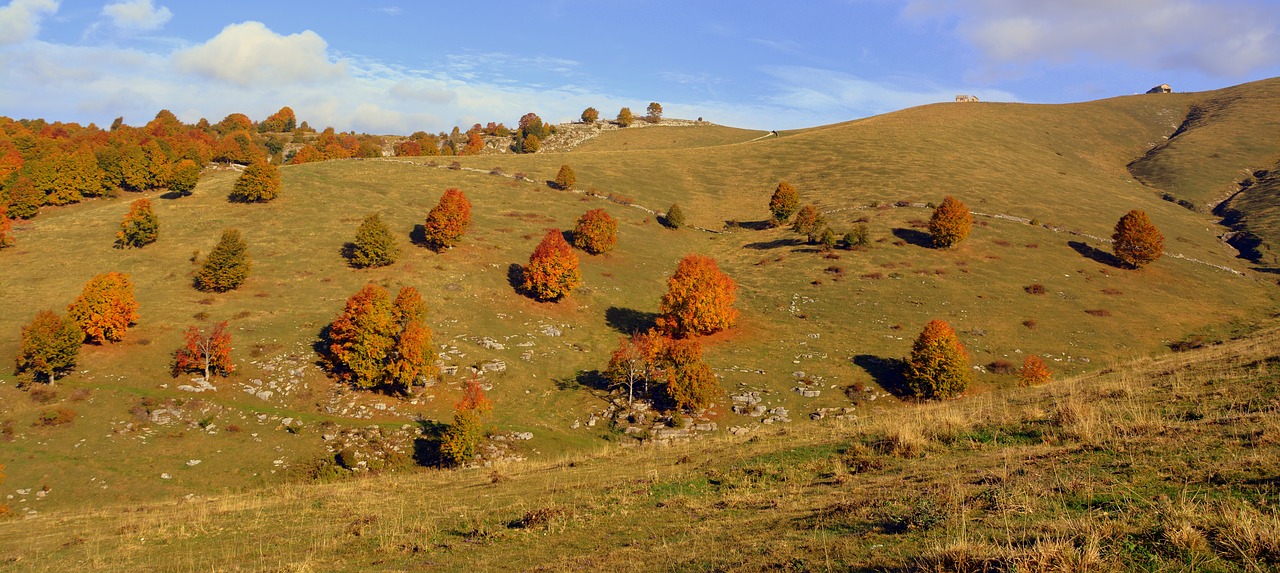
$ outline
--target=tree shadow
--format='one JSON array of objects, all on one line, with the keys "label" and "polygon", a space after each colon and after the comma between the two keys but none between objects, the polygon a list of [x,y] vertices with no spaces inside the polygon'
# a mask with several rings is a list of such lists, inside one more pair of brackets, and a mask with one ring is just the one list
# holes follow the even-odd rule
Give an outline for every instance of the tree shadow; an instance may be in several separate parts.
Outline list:
[{"label": "tree shadow", "polygon": [[190,196],[192,192],[186,192],[168,191],[160,195],[159,198],[169,200],[174,200]]},{"label": "tree shadow", "polygon": [[900,398],[910,398],[914,396],[907,387],[903,372],[905,360],[897,358],[885,358],[872,355],[861,354],[854,357],[852,361],[870,375],[877,384],[890,393]]},{"label": "tree shadow", "polygon": [[354,260],[356,245],[352,242],[346,242],[340,249],[340,254],[346,261],[348,265],[354,268],[356,267]]},{"label": "tree shadow", "polygon": [[417,246],[428,248],[433,248],[427,237],[426,229],[423,224],[415,224],[409,235],[411,243]]},{"label": "tree shadow", "polygon": [[924,248],[931,248],[933,244],[932,236],[925,232],[916,229],[906,228],[896,228],[891,231],[894,236],[910,244]]},{"label": "tree shadow", "polygon": [[508,265],[507,272],[507,279],[509,286],[519,293],[523,293],[524,273],[524,266],[518,263],[512,263]]},{"label": "tree shadow", "polygon": [[724,222],[726,227],[734,227],[757,231],[766,230],[774,227],[773,221],[766,219],[765,220],[753,221],[747,221],[727,220]]},{"label": "tree shadow", "polygon": [[560,378],[553,380],[556,388],[563,391],[579,389],[583,389],[606,392],[610,391],[610,381],[598,370],[581,370],[569,377]]},{"label": "tree shadow", "polygon": [[799,246],[807,243],[802,240],[797,238],[785,238],[775,240],[750,243],[743,246],[746,248],[756,250],[769,250],[779,248]]},{"label": "tree shadow", "polygon": [[1097,248],[1080,241],[1068,241],[1068,246],[1084,257],[1099,263],[1117,268],[1124,268],[1124,266],[1113,254]]},{"label": "tree shadow", "polygon": [[440,446],[449,424],[427,419],[418,419],[421,430],[421,436],[415,439],[413,445],[413,459],[420,467],[437,467],[445,465],[440,450]]},{"label": "tree shadow", "polygon": [[607,324],[616,331],[628,335],[639,332],[644,332],[656,326],[657,313],[642,311],[634,309],[611,306],[605,312],[605,319]]},{"label": "tree shadow", "polygon": [[574,245],[574,233],[571,229],[569,230],[562,230],[561,234],[566,243],[570,245]]}]

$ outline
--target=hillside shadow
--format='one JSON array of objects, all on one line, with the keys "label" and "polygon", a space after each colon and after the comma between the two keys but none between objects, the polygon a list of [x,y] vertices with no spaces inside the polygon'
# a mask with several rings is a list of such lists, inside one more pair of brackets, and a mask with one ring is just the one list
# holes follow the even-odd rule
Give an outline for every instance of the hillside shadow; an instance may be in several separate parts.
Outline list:
[{"label": "hillside shadow", "polygon": [[605,312],[605,319],[607,324],[616,331],[628,335],[639,332],[644,332],[651,328],[656,326],[657,313],[647,312],[634,309],[611,306]]},{"label": "hillside shadow", "polygon": [[438,467],[444,465],[440,450],[441,443],[449,424],[421,418],[418,422],[421,430],[421,436],[415,439],[413,445],[413,459],[420,467]]},{"label": "hillside shadow", "polygon": [[1124,268],[1118,259],[1112,254],[1092,246],[1080,241],[1068,241],[1068,246],[1082,256],[1086,258],[1099,263],[1117,268]]},{"label": "hillside shadow", "polygon": [[910,398],[914,397],[907,387],[903,374],[904,360],[896,358],[885,358],[872,355],[863,354],[854,356],[853,363],[861,368],[871,376],[876,383],[888,392],[900,398]]},{"label": "hillside shadow", "polygon": [[891,231],[894,236],[912,245],[924,248],[931,248],[933,245],[932,237],[927,233],[916,229],[906,228],[896,228]]},{"label": "hillside shadow", "polygon": [[745,248],[756,250],[769,250],[779,248],[799,246],[805,244],[803,240],[796,238],[785,238],[775,240],[750,243],[744,245]]},{"label": "hillside shadow", "polygon": [[562,237],[568,245],[574,245],[574,233],[571,229],[569,230],[565,230],[561,232]]}]

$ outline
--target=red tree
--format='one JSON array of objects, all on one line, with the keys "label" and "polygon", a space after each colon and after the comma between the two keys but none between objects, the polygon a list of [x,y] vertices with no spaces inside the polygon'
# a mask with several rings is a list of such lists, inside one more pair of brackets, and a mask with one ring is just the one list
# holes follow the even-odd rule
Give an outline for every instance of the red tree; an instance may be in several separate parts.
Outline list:
[{"label": "red tree", "polygon": [[228,376],[234,369],[230,356],[232,338],[228,328],[228,322],[222,321],[208,331],[191,325],[184,334],[184,345],[175,352],[172,370],[174,376],[184,372],[203,372],[206,381],[214,374]]},{"label": "red tree", "polygon": [[523,289],[538,300],[557,300],[567,295],[581,284],[578,258],[564,239],[561,231],[551,228],[530,256],[529,263],[523,269]]},{"label": "red tree", "polygon": [[471,204],[458,188],[447,188],[438,204],[430,211],[427,217],[425,227],[425,240],[431,248],[438,251],[450,248],[456,245],[465,232],[471,221]]},{"label": "red tree", "polygon": [[587,212],[578,219],[572,233],[573,245],[591,254],[596,255],[609,251],[616,245],[618,224],[616,220],[603,209],[594,209]]},{"label": "red tree", "polygon": [[1026,386],[1040,385],[1049,382],[1052,373],[1048,368],[1045,362],[1038,356],[1034,355],[1030,355],[1025,359],[1023,367],[1019,371],[1019,380],[1021,385]]},{"label": "red tree", "polygon": [[674,274],[668,281],[669,290],[662,298],[659,311],[661,316],[657,320],[660,329],[672,336],[679,337],[711,333],[731,327],[737,319],[738,311],[732,307],[736,299],[737,284],[720,269],[713,258],[691,254],[681,259]]},{"label": "red tree", "polygon": [[7,206],[0,204],[0,249],[12,246],[14,242],[12,231],[12,222],[7,215]]},{"label": "red tree", "polygon": [[469,134],[467,142],[460,154],[461,155],[478,155],[484,148],[484,142],[479,132],[474,131]]},{"label": "red tree", "polygon": [[136,323],[139,318],[137,310],[139,306],[134,297],[133,284],[128,274],[116,272],[110,272],[95,276],[86,285],[82,293],[68,308],[68,318],[74,320],[91,342],[119,341],[130,326]]}]

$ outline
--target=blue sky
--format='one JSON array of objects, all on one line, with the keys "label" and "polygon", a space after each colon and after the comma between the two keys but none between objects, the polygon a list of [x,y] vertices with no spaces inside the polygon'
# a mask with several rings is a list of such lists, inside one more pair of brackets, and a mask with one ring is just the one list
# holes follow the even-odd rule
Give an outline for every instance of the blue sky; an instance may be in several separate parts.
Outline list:
[{"label": "blue sky", "polygon": [[287,104],[314,126],[378,133],[435,132],[492,120],[512,125],[529,110],[549,121],[572,121],[587,105],[612,118],[623,105],[640,112],[650,101],[662,102],[668,117],[702,118],[723,124],[762,129],[787,129],[834,123],[974,93],[984,100],[1059,103],[1131,94],[1167,82],[1179,91],[1201,91],[1280,75],[1280,5],[1272,0],[1018,0],[612,1],[409,2],[404,0],[283,2],[140,0],[13,0],[0,5],[0,115],[106,124],[119,115],[135,126],[167,108],[187,122],[241,112],[259,120]]}]

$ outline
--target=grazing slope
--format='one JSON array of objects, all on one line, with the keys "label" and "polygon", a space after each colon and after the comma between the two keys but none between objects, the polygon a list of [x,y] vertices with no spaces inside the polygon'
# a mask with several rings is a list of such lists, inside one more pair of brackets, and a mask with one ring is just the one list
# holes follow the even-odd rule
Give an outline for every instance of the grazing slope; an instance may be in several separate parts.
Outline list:
[{"label": "grazing slope", "polygon": [[[10,373],[0,374],[0,420],[7,487],[48,493],[10,501],[16,513],[38,516],[62,508],[258,487],[307,475],[316,460],[334,457],[333,436],[355,426],[375,441],[408,440],[397,459],[408,464],[436,420],[448,420],[469,368],[486,369],[497,429],[534,433],[519,453],[538,460],[628,437],[607,422],[588,423],[609,405],[596,377],[621,335],[651,324],[675,262],[688,253],[709,254],[738,285],[738,325],[705,341],[706,359],[729,394],[759,390],[765,407],[787,409],[797,425],[820,408],[849,408],[866,419],[900,406],[889,395],[902,389],[892,360],[906,356],[916,333],[933,318],[951,323],[979,370],[969,393],[978,400],[1016,385],[1015,377],[985,369],[1042,354],[1059,376],[1092,372],[1198,333],[1208,338],[1248,328],[1274,308],[1274,279],[1251,272],[1220,239],[1214,220],[1166,201],[1133,179],[1125,167],[1173,132],[1188,103],[1178,97],[1136,96],[1075,105],[941,104],[761,139],[734,132],[731,144],[696,147],[679,143],[723,137],[717,126],[653,127],[604,134],[596,151],[454,158],[466,169],[432,167],[429,158],[331,161],[283,168],[283,193],[269,204],[228,204],[234,172],[208,172],[189,198],[152,200],[165,233],[142,251],[111,248],[129,197],[48,210],[16,226],[17,246],[1,251],[0,358],[17,355],[19,328],[43,307],[61,311],[93,274],[128,272],[135,283],[141,318],[121,343],[83,348],[76,372],[40,394],[18,390]],[[349,391],[322,375],[313,350],[350,295],[369,282],[418,288],[430,310],[427,319],[443,363],[457,371],[407,400]],[[548,229],[568,229],[584,211],[604,207],[619,223],[617,248],[602,256],[582,257],[583,286],[559,303],[539,303],[516,292],[518,268]],[[786,229],[764,228],[769,197],[780,179],[796,185],[803,203],[815,203],[840,235],[860,221],[870,229],[871,247],[827,257]],[[189,324],[230,321],[236,374],[197,394],[177,388],[196,383],[168,377],[168,365]],[[218,295],[192,289],[194,266],[226,227],[242,231],[255,264],[242,288]],[[1103,238],[1129,209],[1144,209],[1166,237],[1166,257],[1137,272],[1116,268]],[[448,187],[461,187],[473,204],[473,224],[457,247],[438,253],[416,245],[426,214]],[[349,268],[340,253],[366,214],[380,212],[401,243],[403,256],[392,266],[361,270]],[[927,205],[953,194],[978,213],[972,234],[956,249],[927,248]],[[657,210],[679,202],[694,228],[664,229],[649,210],[603,201],[603,196]],[[734,414],[721,399],[706,420],[761,432],[760,418]],[[573,166],[582,195],[544,186],[564,163]],[[612,137],[657,138],[644,150],[608,143]],[[1247,85],[1242,98],[1270,97],[1274,83]],[[41,422],[60,408],[79,414],[68,425]],[[489,174],[496,167],[527,180]],[[678,144],[658,146],[668,130]]]}]

